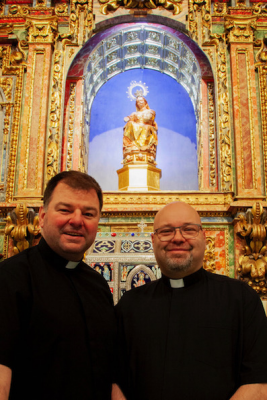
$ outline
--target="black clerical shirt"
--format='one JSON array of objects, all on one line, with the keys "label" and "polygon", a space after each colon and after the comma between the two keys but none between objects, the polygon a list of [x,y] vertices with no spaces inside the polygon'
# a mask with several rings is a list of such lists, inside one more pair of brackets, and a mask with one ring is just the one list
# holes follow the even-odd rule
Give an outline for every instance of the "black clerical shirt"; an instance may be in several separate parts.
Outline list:
[{"label": "black clerical shirt", "polygon": [[171,288],[169,279],[164,276],[159,280],[127,292],[116,307],[119,319],[121,364],[122,365],[121,384],[129,400],[228,400],[241,385],[253,383],[267,383],[267,320],[260,300],[257,294],[244,283],[200,269],[200,270],[184,279],[184,288]]},{"label": "black clerical shirt", "polygon": [[0,270],[0,363],[12,368],[12,378],[10,399],[45,400],[106,400],[110,398],[114,353],[114,342],[116,334],[116,325],[111,293],[107,284],[101,276],[81,261],[74,270],[65,268],[68,261],[59,256],[51,250],[42,238],[39,245],[29,249],[1,263]]}]

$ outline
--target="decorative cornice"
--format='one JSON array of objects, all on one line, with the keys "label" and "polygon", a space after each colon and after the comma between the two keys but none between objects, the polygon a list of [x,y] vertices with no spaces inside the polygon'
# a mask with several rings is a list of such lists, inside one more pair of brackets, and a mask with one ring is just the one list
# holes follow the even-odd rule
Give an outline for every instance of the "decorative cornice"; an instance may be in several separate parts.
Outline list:
[{"label": "decorative cornice", "polygon": [[28,43],[50,43],[54,44],[55,38],[57,34],[57,30],[58,18],[57,16],[27,16],[26,21],[25,27],[28,31]]},{"label": "decorative cornice", "polygon": [[183,201],[196,207],[197,209],[203,207],[208,206],[210,210],[218,209],[221,211],[226,211],[228,207],[233,201],[233,193],[229,192],[212,194],[204,192],[193,192],[189,193],[164,191],[156,192],[147,192],[139,193],[126,191],[128,192],[104,192],[104,203],[103,212],[115,212],[126,211],[130,212],[145,211],[156,211],[168,203],[175,201]]},{"label": "decorative cornice", "polygon": [[225,28],[228,32],[228,42],[231,43],[237,42],[248,43],[253,43],[254,39],[254,30],[256,29],[256,25],[257,17],[248,16],[244,15],[240,16],[241,15],[236,15],[232,16],[225,16]]},{"label": "decorative cornice", "polygon": [[167,10],[172,11],[173,15],[179,15],[182,9],[179,3],[183,0],[98,0],[101,5],[100,11],[101,9],[102,14],[106,15],[110,13],[115,11],[119,8],[145,10],[143,9],[156,9],[161,6]]}]

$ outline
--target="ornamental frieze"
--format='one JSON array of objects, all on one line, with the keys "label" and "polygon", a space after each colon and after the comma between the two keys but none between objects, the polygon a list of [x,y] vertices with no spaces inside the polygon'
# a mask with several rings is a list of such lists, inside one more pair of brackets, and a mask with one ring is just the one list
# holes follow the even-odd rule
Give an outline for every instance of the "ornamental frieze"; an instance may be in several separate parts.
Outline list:
[{"label": "ornamental frieze", "polygon": [[182,9],[180,4],[182,0],[138,0],[99,0],[99,2],[101,5],[101,10],[102,14],[106,15],[117,10],[117,9],[121,7],[127,9],[145,9],[143,8],[152,9],[157,9],[158,7],[162,7],[170,11],[175,15],[181,14]]}]

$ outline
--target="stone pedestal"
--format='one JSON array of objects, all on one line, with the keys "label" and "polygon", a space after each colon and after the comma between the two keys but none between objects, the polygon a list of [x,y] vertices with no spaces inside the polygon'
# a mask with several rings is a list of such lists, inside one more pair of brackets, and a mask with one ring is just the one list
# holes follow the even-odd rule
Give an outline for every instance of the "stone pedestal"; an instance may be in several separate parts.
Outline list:
[{"label": "stone pedestal", "polygon": [[118,186],[119,190],[136,191],[141,191],[160,190],[160,186],[161,170],[147,163],[141,163],[139,164],[129,164],[118,170],[117,171],[119,182]]}]

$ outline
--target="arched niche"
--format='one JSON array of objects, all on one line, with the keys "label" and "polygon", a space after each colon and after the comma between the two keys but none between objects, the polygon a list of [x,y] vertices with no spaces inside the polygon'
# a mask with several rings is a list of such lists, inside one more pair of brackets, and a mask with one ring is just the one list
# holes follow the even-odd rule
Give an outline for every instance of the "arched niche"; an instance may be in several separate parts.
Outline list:
[{"label": "arched niche", "polygon": [[[137,68],[154,70],[167,75],[182,86],[187,93],[193,105],[196,121],[197,156],[198,162],[199,190],[203,189],[203,181],[209,182],[205,189],[213,191],[218,190],[217,173],[217,165],[214,166],[214,180],[209,186],[210,178],[205,176],[211,173],[205,170],[203,159],[209,164],[209,152],[204,144],[207,140],[208,113],[210,98],[208,94],[208,85],[213,85],[213,74],[207,57],[197,45],[183,32],[172,27],[152,22],[139,22],[116,24],[95,34],[84,46],[76,56],[71,65],[67,77],[65,98],[65,104],[75,104],[73,113],[77,114],[76,110],[83,109],[82,117],[76,116],[76,122],[73,121],[75,115],[72,116],[72,126],[82,123],[83,127],[83,143],[81,151],[85,169],[87,170],[89,140],[90,136],[90,121],[92,104],[98,92],[107,81],[120,74]],[[75,168],[75,147],[78,152],[78,145],[75,146],[75,140],[79,142],[75,129],[71,132],[72,146],[72,154],[67,148],[63,149],[63,169]],[[66,111],[64,138],[63,143],[67,146],[70,126],[67,122],[68,114]]]}]

